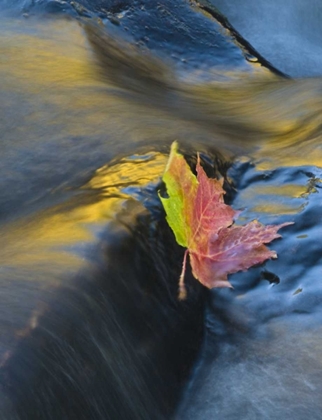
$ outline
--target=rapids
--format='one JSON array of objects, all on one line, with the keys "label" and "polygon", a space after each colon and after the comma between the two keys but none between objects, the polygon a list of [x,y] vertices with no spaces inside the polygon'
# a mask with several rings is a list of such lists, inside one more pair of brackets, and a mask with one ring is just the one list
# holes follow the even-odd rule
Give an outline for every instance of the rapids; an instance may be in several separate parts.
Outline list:
[{"label": "rapids", "polygon": [[[322,254],[320,202],[322,156],[321,152],[322,78],[292,79],[283,75],[283,59],[268,61],[234,35],[194,3],[106,1],[89,2],[1,0],[0,27],[0,242],[0,420],[69,419],[185,419],[321,419],[321,378]],[[264,223],[296,222],[282,232],[283,238],[271,244],[280,258],[231,277],[234,290],[205,291],[188,276],[189,299],[182,305],[175,299],[182,254],[165,223],[157,194],[171,141],[177,140],[192,166],[199,150],[210,175],[224,176],[228,202],[241,212],[241,222],[257,219]]]}]

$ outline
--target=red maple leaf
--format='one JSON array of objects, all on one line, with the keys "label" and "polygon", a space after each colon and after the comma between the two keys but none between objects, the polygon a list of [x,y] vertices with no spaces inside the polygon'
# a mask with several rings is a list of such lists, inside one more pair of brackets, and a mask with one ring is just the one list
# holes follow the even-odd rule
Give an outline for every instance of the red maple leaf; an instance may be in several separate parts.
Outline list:
[{"label": "red maple leaf", "polygon": [[223,197],[225,193],[222,187],[222,181],[208,178],[201,165],[199,155],[197,161],[197,178],[193,175],[183,156],[177,152],[177,142],[172,145],[168,164],[163,179],[167,187],[169,198],[160,197],[167,215],[167,220],[174,233],[179,244],[186,247],[179,285],[180,289],[179,297],[184,298],[186,293],[184,285],[184,278],[187,256],[190,255],[190,261],[194,277],[208,288],[221,287],[232,287],[228,280],[228,274],[246,270],[252,266],[259,264],[270,258],[277,258],[276,252],[270,250],[264,245],[281,236],[276,232],[281,228],[293,223],[286,223],[278,225],[263,225],[255,220],[243,226],[234,225],[234,219],[240,214],[224,203]]}]

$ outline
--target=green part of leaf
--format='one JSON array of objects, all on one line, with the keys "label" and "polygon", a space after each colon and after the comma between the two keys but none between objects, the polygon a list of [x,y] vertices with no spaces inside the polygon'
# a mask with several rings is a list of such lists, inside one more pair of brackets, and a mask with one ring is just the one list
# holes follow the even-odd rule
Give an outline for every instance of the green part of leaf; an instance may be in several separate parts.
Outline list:
[{"label": "green part of leaf", "polygon": [[190,168],[182,155],[178,153],[178,143],[174,142],[171,147],[171,149],[168,163],[162,179],[166,185],[168,196],[167,198],[160,197],[162,203],[166,213],[166,218],[169,225],[174,233],[177,243],[184,247],[188,247],[188,242],[191,235],[191,231],[194,199],[195,199],[198,183],[196,176],[191,172]]}]

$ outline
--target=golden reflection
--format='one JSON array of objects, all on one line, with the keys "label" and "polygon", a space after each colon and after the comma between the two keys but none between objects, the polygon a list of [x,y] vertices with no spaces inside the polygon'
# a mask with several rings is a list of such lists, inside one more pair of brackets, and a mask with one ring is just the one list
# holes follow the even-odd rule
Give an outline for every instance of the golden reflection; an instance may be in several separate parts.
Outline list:
[{"label": "golden reflection", "polygon": [[308,185],[293,184],[273,185],[266,185],[264,184],[259,186],[254,186],[252,189],[252,195],[260,197],[261,196],[265,196],[269,199],[267,196],[273,195],[278,196],[297,198],[300,198],[308,192]]},{"label": "golden reflection", "polygon": [[45,24],[35,19],[15,21],[7,21],[2,18],[1,23],[0,51],[2,59],[1,70],[7,77],[6,88],[19,89],[20,83],[24,88],[36,93],[43,87],[50,87],[50,84],[57,84],[61,86],[70,87],[76,84],[89,83],[90,79],[89,75],[94,73],[90,67],[86,49],[86,44],[84,36],[78,23],[66,19],[58,20],[48,20]]},{"label": "golden reflection", "polygon": [[306,196],[315,191],[310,188],[310,185],[292,184],[273,185],[262,183],[259,185],[251,185],[246,189],[240,192],[240,198],[242,202],[247,203],[248,212],[249,211],[256,213],[262,213],[274,215],[287,215],[296,214],[302,211],[307,204]]},{"label": "golden reflection", "polygon": [[[100,231],[108,229],[108,224],[114,221],[128,206],[128,202],[135,200],[125,190],[129,185],[133,188],[140,189],[159,182],[167,160],[167,156],[160,153],[152,152],[146,155],[137,155],[122,159],[117,163],[106,166],[98,170],[92,179],[83,187],[81,195],[73,199],[68,203],[43,212],[36,217],[11,224],[5,227],[2,231],[3,246],[0,255],[0,264],[4,266],[20,266],[50,270],[50,265],[60,261],[56,270],[66,270],[66,267],[79,267],[86,264],[86,250],[100,241]],[[137,212],[145,212],[143,205],[138,204],[132,212],[130,219],[134,224]]]},{"label": "golden reflection", "polygon": [[101,189],[105,195],[110,195],[114,193],[119,193],[121,189],[127,186],[132,186],[143,187],[152,182],[156,182],[163,173],[168,157],[162,153],[152,152],[150,154],[142,156],[138,155],[134,155],[131,157],[124,158],[116,165],[107,165],[96,171],[96,175],[83,188]]},{"label": "golden reflection", "polygon": [[274,202],[262,202],[264,203],[259,202],[250,209],[252,211],[256,213],[263,213],[271,215],[289,215],[296,214],[305,209],[306,203],[298,204],[293,203],[288,205],[284,203]]},{"label": "golden reflection", "polygon": [[[195,74],[187,72],[184,77],[179,76],[167,65],[134,47],[104,34],[98,29],[90,26],[86,29],[90,42],[77,22],[65,19],[48,19],[45,24],[35,19],[16,21],[2,19],[0,46],[1,57],[0,74],[4,86],[0,102],[6,103],[6,113],[12,117],[17,114],[20,104],[26,104],[26,110],[22,109],[23,120],[16,121],[8,128],[17,130],[16,135],[21,135],[20,129],[28,136],[71,136],[104,136],[111,146],[111,153],[135,143],[163,144],[177,139],[182,143],[215,147],[226,153],[250,155],[261,161],[261,169],[279,166],[322,165],[321,137],[322,83],[321,79],[295,80],[285,80],[271,74],[264,69],[252,72],[214,72],[214,81],[195,80]],[[95,53],[99,66],[94,66]],[[96,70],[100,65],[102,69],[100,73]]]},{"label": "golden reflection", "polygon": [[[311,166],[322,167],[322,149],[320,145],[322,142],[322,138],[320,135],[312,140],[306,140],[305,135],[303,135],[303,143],[299,142],[297,144],[297,139],[290,136],[288,139],[289,146],[286,147],[282,142],[278,145],[268,143],[263,145],[253,156],[258,160],[257,167],[259,171],[272,170],[279,166],[292,167],[307,166],[307,165]],[[290,144],[293,140],[294,144]]]}]

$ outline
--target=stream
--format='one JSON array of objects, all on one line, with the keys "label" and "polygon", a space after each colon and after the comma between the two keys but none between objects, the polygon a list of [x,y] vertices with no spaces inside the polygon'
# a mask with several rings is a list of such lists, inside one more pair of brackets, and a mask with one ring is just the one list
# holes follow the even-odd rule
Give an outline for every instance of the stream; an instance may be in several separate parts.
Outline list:
[{"label": "stream", "polygon": [[[283,13],[292,15],[292,24],[283,28],[289,55],[284,57],[277,44],[269,44],[268,26],[258,30],[261,1],[255,15],[248,12],[253,2],[235,8],[235,1],[205,1],[85,0],[81,2],[41,0],[0,0],[0,344],[0,420],[105,420],[255,420],[259,419],[314,420],[322,419],[322,274],[321,161],[322,71],[318,69],[320,47],[307,26],[316,24],[321,9],[316,5],[304,13],[298,2],[286,5]],[[282,238],[270,244],[279,258],[229,277],[234,289],[206,290],[187,273],[187,301],[177,301],[177,289],[184,249],[178,246],[167,224],[157,195],[171,144],[175,139],[193,169],[198,151],[208,175],[225,178],[226,202],[241,213],[237,222],[243,224],[255,219],[264,224],[295,223],[281,230]],[[299,51],[309,42],[311,61],[299,60]],[[293,35],[304,40],[298,50]],[[270,10],[274,17],[278,6],[274,1]],[[303,14],[303,31],[298,31],[299,20]],[[252,25],[247,27],[248,14]]]}]

